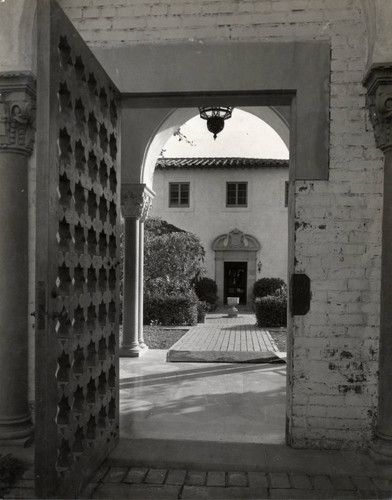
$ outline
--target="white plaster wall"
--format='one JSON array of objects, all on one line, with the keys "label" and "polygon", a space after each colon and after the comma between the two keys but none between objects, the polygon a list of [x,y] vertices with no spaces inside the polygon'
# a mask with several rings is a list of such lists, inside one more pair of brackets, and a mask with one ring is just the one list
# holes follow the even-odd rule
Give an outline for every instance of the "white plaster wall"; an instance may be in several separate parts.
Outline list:
[{"label": "white plaster wall", "polygon": [[241,40],[252,41],[329,40],[331,44],[330,127],[330,179],[326,181],[297,183],[294,196],[296,237],[294,243],[295,271],[307,273],[311,279],[312,299],[310,311],[305,317],[295,317],[291,339],[292,357],[288,396],[288,427],[291,445],[302,447],[355,448],[367,446],[372,437],[377,410],[381,215],[382,195],[382,153],[377,150],[365,107],[365,90],[362,86],[367,54],[367,34],[360,0],[191,0],[154,1],[147,0],[60,0],[87,42],[93,46],[108,47],[140,43],[175,43],[180,40],[202,43],[206,40],[221,41],[229,45]]},{"label": "white plaster wall", "polygon": [[[219,236],[236,229],[255,237],[261,245],[261,249],[258,253],[257,260],[262,262],[261,272],[257,274],[256,279],[263,277],[280,277],[287,282],[288,236],[288,215],[284,203],[284,185],[288,177],[288,168],[232,169],[190,169],[156,169],[154,175],[153,188],[156,193],[151,212],[151,216],[157,216],[181,228],[199,236],[206,252],[204,266],[209,277],[215,279],[215,253],[212,249],[212,243]],[[226,208],[226,182],[248,182],[248,207]],[[190,208],[169,208],[169,182],[190,182]]]}]

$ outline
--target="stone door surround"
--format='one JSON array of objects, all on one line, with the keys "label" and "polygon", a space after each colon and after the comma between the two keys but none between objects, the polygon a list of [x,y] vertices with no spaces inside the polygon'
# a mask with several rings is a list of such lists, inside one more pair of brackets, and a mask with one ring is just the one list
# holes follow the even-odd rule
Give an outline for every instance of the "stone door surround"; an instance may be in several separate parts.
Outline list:
[{"label": "stone door surround", "polygon": [[215,279],[218,289],[219,303],[223,304],[224,296],[224,262],[247,262],[247,303],[251,300],[253,288],[256,278],[256,271],[257,254],[261,248],[260,244],[256,238],[237,229],[233,230],[216,238],[212,244],[212,248],[215,252]]}]

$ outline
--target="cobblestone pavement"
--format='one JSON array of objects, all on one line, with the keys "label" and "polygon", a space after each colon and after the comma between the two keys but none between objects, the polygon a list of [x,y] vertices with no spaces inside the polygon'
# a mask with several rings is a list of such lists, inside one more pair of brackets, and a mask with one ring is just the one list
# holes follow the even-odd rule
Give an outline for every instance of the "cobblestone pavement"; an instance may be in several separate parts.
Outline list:
[{"label": "cobblestone pavement", "polygon": [[[392,479],[359,475],[333,475],[310,475],[302,473],[289,474],[280,472],[272,473],[227,471],[206,471],[129,467],[109,467],[104,465],[99,469],[92,482],[80,498],[116,500],[125,499],[133,500],[210,499],[233,500],[259,499],[392,499]],[[34,488],[33,471],[26,472],[10,492],[4,495],[4,499],[34,499]]]},{"label": "cobblestone pavement", "polygon": [[392,479],[364,476],[341,476],[276,473],[221,471],[207,471],[116,467],[107,467],[103,466],[98,472],[93,482],[90,486],[89,498],[98,499],[138,499],[142,500],[187,499],[337,499],[353,498],[362,499],[392,498]]}]

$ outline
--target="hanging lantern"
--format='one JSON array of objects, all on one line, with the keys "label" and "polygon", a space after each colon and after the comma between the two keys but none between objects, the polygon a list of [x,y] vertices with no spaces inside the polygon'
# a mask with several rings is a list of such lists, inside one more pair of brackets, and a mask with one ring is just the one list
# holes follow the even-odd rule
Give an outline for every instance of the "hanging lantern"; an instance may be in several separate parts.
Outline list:
[{"label": "hanging lantern", "polygon": [[207,127],[209,131],[213,134],[215,140],[218,133],[222,131],[224,127],[224,121],[232,117],[232,113],[233,107],[199,107],[200,117],[203,119],[207,120]]}]

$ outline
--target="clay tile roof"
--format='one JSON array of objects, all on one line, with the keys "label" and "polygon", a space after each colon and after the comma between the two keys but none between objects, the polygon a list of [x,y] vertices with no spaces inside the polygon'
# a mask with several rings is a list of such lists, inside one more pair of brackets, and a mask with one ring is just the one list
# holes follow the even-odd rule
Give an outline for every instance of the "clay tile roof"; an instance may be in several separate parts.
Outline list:
[{"label": "clay tile roof", "polygon": [[241,158],[239,157],[226,158],[222,157],[216,158],[166,158],[157,160],[156,169],[199,168],[207,169],[216,168],[238,168],[274,168],[289,167],[289,161],[280,159]]}]

